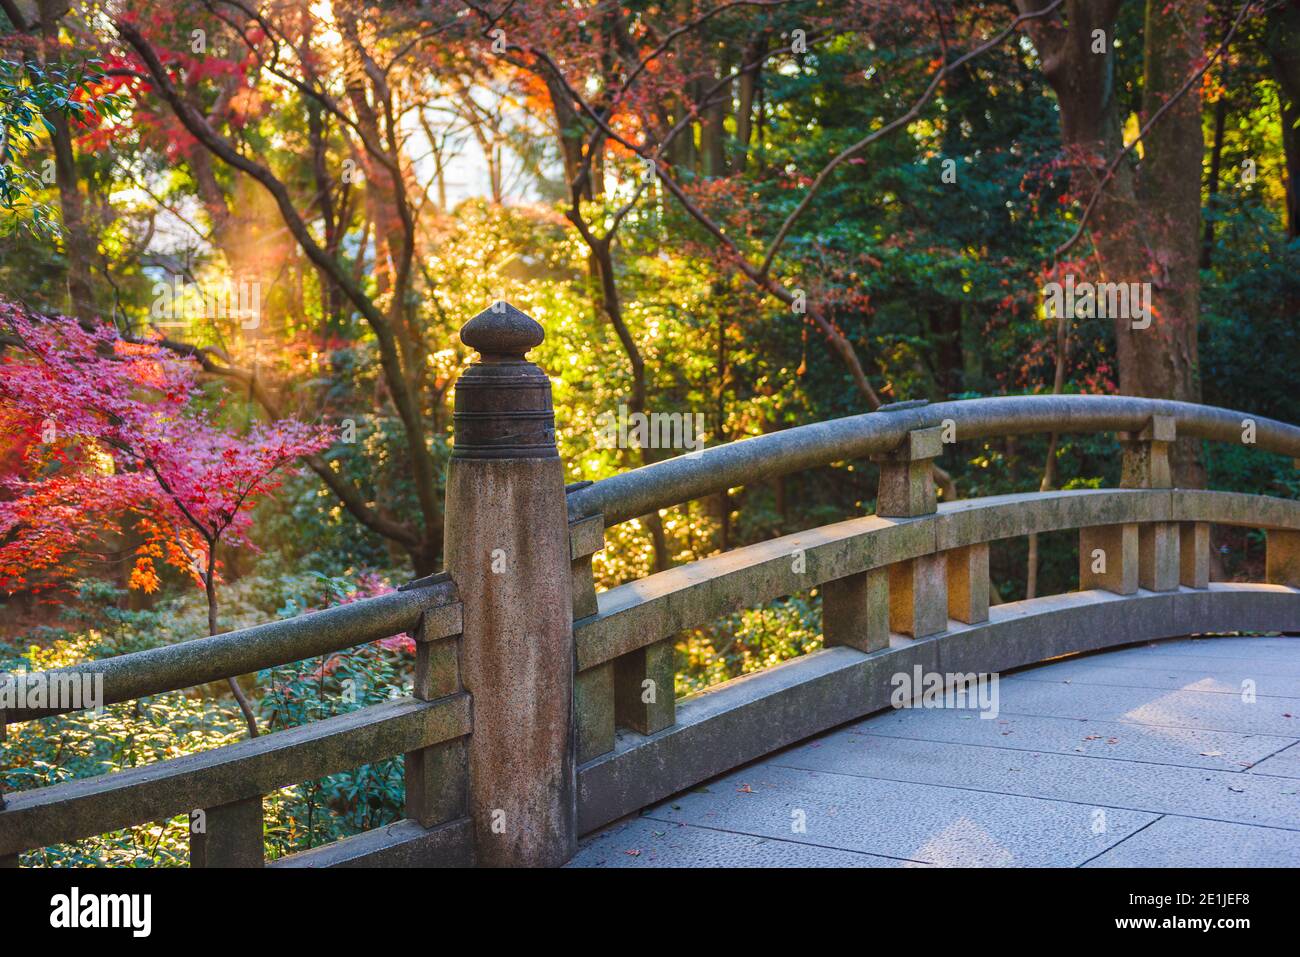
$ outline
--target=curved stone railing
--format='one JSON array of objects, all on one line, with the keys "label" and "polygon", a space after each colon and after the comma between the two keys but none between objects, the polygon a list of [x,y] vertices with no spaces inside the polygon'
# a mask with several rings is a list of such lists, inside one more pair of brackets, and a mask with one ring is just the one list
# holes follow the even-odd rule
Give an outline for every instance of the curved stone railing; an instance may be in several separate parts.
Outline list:
[{"label": "curved stone railing", "polygon": [[385,828],[274,861],[273,866],[465,863],[473,856],[465,806],[466,779],[464,742],[471,729],[470,698],[459,689],[454,673],[454,642],[461,629],[461,606],[451,581],[440,575],[392,593],[279,622],[46,672],[5,677],[0,700],[42,704],[0,711],[0,727],[82,709],[84,697],[76,694],[77,706],[48,706],[53,689],[97,688],[94,704],[104,706],[339,652],[381,638],[409,632],[417,642],[414,694],[323,720],[186,757],[0,796],[0,865],[16,866],[19,852],[80,839],[139,824],[189,815],[192,866],[261,866],[263,862],[262,797],[278,789],[400,755],[406,756],[407,819]]},{"label": "curved stone railing", "polygon": [[[1020,667],[1049,657],[1156,638],[1234,630],[1300,630],[1300,503],[1265,496],[1173,489],[1168,449],[1180,436],[1253,445],[1264,451],[1300,458],[1300,428],[1273,420],[1189,403],[1116,396],[1025,396],[896,405],[870,413],[763,435],[667,460],[569,490],[574,615],[579,791],[578,828],[584,832],[775,749],[887,705],[889,676],[922,663],[928,670],[964,673]],[[727,489],[811,468],[869,456],[881,467],[876,513],[733,550],[596,593],[589,564],[610,526]],[[937,504],[931,466],[947,443],[1025,434],[1118,432],[1123,456],[1121,488],[1012,495]],[[821,590],[825,649],[678,701],[654,691],[673,688],[675,636],[736,611],[815,589]],[[989,543],[1012,537],[1072,530],[1080,532],[1080,591],[989,608]],[[1209,584],[1209,525],[1240,525],[1268,530],[1267,581],[1258,585]]]},{"label": "curved stone railing", "polygon": [[1248,423],[1253,431],[1253,444],[1262,450],[1300,459],[1300,428],[1271,419],[1190,403],[1123,396],[1068,396],[1034,395],[985,398],[937,403],[901,403],[872,412],[762,435],[657,462],[574,490],[568,500],[571,519],[601,514],[608,526],[733,487],[846,460],[864,458],[897,449],[910,432],[952,424],[946,442],[1052,432],[1067,433],[1140,432],[1156,416],[1175,422],[1179,436],[1241,444]]},{"label": "curved stone railing", "polygon": [[[105,704],[180,689],[337,651],[405,631],[416,637],[415,691],[408,697],[185,758],[6,796],[0,808],[0,865],[14,865],[21,851],[202,809],[206,828],[192,835],[192,864],[262,865],[262,794],[397,754],[405,755],[406,821],[273,862],[284,867],[368,864],[559,864],[573,854],[577,836],[737,765],[890,704],[890,676],[920,668],[942,674],[997,672],[1057,656],[1161,637],[1230,631],[1300,631],[1300,502],[1263,496],[1171,488],[1168,452],[1178,436],[1253,443],[1267,451],[1300,458],[1300,428],[1223,409],[1124,397],[1005,397],[892,408],[737,442],[566,489],[555,443],[549,379],[524,356],[543,336],[533,320],[503,303],[470,320],[461,337],[482,356],[456,384],[456,447],[447,477],[445,573],[391,594],[291,620],[12,681],[12,689],[88,673],[102,675]],[[748,482],[868,455],[880,466],[876,513],[725,552],[597,593],[590,564],[611,525]],[[931,468],[947,442],[1038,432],[1120,432],[1123,487],[1012,495],[937,504]],[[824,649],[677,701],[674,696],[675,636],[733,611],[816,590],[822,597]],[[1071,530],[1080,534],[1079,591],[990,607],[989,545],[1003,538]],[[1215,523],[1267,530],[1266,582],[1250,584],[1209,582],[1209,528]],[[0,726],[58,713],[60,708],[36,707],[0,713]]]},{"label": "curved stone railing", "polygon": [[[574,622],[579,676],[579,744],[587,761],[580,767],[578,827],[583,833],[783,746],[890,705],[891,676],[920,668],[937,674],[995,673],[1058,656],[1159,638],[1199,633],[1300,630],[1300,501],[1230,493],[1166,489],[1124,489],[1032,493],[955,502],[913,518],[862,517],[748,546],[613,588],[596,596],[597,613]],[[642,691],[641,682],[618,678],[620,668],[657,683],[671,682],[673,637],[731,612],[821,587],[825,649],[628,718],[617,697]],[[1080,530],[1082,591],[989,607],[988,544],[1000,538],[1075,529]],[[1208,582],[1209,523],[1268,528],[1268,576],[1280,583],[1246,584]],[[1094,574],[1094,549],[1105,553],[1106,571]]]}]

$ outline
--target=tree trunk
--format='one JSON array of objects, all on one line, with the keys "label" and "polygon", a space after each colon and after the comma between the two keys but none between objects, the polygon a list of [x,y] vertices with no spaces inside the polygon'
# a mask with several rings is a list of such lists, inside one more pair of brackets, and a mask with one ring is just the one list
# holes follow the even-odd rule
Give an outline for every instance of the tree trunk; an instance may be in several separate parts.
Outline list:
[{"label": "tree trunk", "polygon": [[1282,128],[1287,176],[1287,228],[1290,239],[1300,237],[1300,7],[1293,2],[1278,5],[1271,11],[1265,33],[1266,42],[1282,101]]},{"label": "tree trunk", "polygon": [[1227,102],[1225,94],[1221,94],[1215,102],[1213,138],[1207,188],[1207,207],[1210,213],[1205,220],[1204,233],[1200,263],[1200,268],[1207,269],[1211,267],[1215,228],[1213,216],[1216,197],[1219,193],[1224,136],[1227,113]]},{"label": "tree trunk", "polygon": [[[203,577],[208,610],[208,624],[210,637],[219,634],[218,619],[218,607],[215,583],[215,558],[216,546],[214,542],[209,544],[207,567]],[[259,733],[255,715],[251,705],[235,677],[229,677],[227,681],[243,715],[251,738],[257,737]]]},{"label": "tree trunk", "polygon": [[[55,156],[55,173],[60,202],[68,297],[71,314],[84,325],[94,320],[95,310],[91,280],[91,266],[95,245],[89,236],[85,222],[84,206],[75,165],[69,122],[64,114],[54,111],[44,114],[52,129],[51,139]],[[39,5],[42,40],[42,62],[49,56],[55,65],[59,63],[58,48],[59,18],[67,11],[67,5],[56,0],[43,0]]]},{"label": "tree trunk", "polygon": [[[1113,318],[1121,393],[1196,402],[1201,396],[1197,370],[1197,322],[1199,306],[1200,203],[1202,140],[1199,87],[1194,84],[1156,123],[1143,142],[1141,164],[1123,160],[1096,203],[1087,231],[1100,266],[1099,275],[1080,277],[1081,281],[1151,284],[1149,325],[1132,314]],[[1060,105],[1062,139],[1070,165],[1075,196],[1086,204],[1104,170],[1123,147],[1122,119],[1116,98],[1114,39],[1119,0],[1066,0],[1068,28],[1058,19],[1031,21],[1026,25]],[[1143,122],[1177,94],[1204,54],[1205,0],[1186,0],[1178,4],[1147,0],[1144,36]],[[1180,441],[1172,452],[1174,479],[1179,486],[1198,487],[1205,483],[1196,441]],[[1023,12],[1042,8],[1043,0],[1017,0]],[[1100,36],[1106,52],[1093,52]]]}]

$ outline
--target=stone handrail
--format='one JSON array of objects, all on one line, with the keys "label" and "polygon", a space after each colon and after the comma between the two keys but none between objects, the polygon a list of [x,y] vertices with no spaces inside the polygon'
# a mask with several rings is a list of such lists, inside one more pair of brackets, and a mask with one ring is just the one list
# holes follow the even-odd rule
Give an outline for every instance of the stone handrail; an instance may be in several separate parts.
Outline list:
[{"label": "stone handrail", "polygon": [[[422,629],[426,641],[459,634],[461,606],[451,582],[444,578],[438,581],[418,582],[401,590],[278,621],[167,646],[107,658],[32,675],[13,675],[0,678],[0,689],[8,682],[14,700],[31,700],[30,687],[88,676],[101,678],[104,688],[99,704],[108,705],[174,690],[179,690],[337,652],[380,639]],[[8,724],[74,711],[71,707],[14,708],[4,712]]]},{"label": "stone handrail", "polygon": [[1300,459],[1300,427],[1235,411],[1175,401],[1106,395],[1031,395],[993,397],[936,403],[910,403],[740,440],[668,459],[586,485],[571,492],[567,502],[572,519],[602,514],[607,527],[665,508],[737,486],[834,463],[883,453],[897,448],[911,432],[953,423],[951,442],[1039,433],[1138,432],[1156,415],[1175,421],[1178,435],[1234,443],[1242,442],[1244,423],[1253,423],[1255,445],[1263,450]]},{"label": "stone handrail", "polygon": [[[413,695],[178,760],[0,797],[0,866],[15,864],[20,851],[202,808],[207,830],[191,835],[192,865],[262,865],[262,795],[277,788],[404,753],[406,820],[272,863],[276,866],[413,865],[557,865],[572,857],[579,835],[754,758],[889,704],[889,677],[901,671],[988,672],[1145,639],[1238,630],[1300,631],[1300,503],[1266,496],[1172,488],[1168,449],[1183,436],[1255,445],[1264,451],[1300,457],[1300,428],[1242,413],[1175,402],[1108,396],[1004,397],[896,407],[719,446],[567,490],[555,442],[550,380],[525,354],[543,340],[541,326],[503,302],[467,322],[461,338],[481,356],[456,383],[455,447],[446,481],[446,572],[387,595],[285,621],[17,680],[11,687],[88,670],[103,677],[105,704],[172,690],[333,652],[408,630],[417,639]],[[867,455],[880,465],[876,513],[750,545],[597,592],[591,567],[609,526],[736,485]],[[1120,432],[1122,488],[1046,492],[937,503],[932,465],[946,443],[1031,432]],[[814,589],[821,595],[824,649],[676,700],[675,636],[734,611]],[[1079,531],[1079,591],[990,607],[989,545],[999,539],[1065,530]],[[1265,582],[1210,583],[1210,524],[1267,529]],[[0,711],[0,726],[57,712],[55,708]]]},{"label": "stone handrail", "polygon": [[451,578],[441,575],[414,582],[398,591],[259,626],[45,672],[0,678],[0,701],[31,701],[37,691],[48,697],[52,688],[100,685],[93,702],[78,694],[76,706],[12,707],[0,712],[0,741],[7,725],[190,687],[332,653],[408,631],[416,640],[415,694],[232,745],[110,774],[0,796],[0,866],[16,866],[19,852],[183,814],[190,814],[190,863],[195,867],[259,866],[263,864],[262,796],[277,789],[405,754],[406,819],[376,835],[363,835],[275,861],[277,867],[387,863],[464,865],[472,860],[472,840],[464,814],[467,779],[464,742],[471,729],[470,702],[451,673],[463,610]]}]

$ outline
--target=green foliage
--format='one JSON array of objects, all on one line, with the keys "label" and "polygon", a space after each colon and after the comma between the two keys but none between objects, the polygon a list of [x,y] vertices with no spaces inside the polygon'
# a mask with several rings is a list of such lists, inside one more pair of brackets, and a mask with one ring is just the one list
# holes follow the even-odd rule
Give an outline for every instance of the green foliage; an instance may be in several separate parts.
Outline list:
[{"label": "green foliage", "polygon": [[0,237],[23,229],[38,239],[56,237],[60,231],[52,210],[32,197],[45,187],[41,174],[25,166],[24,161],[38,142],[38,129],[43,128],[51,137],[55,135],[54,116],[76,121],[104,117],[115,118],[123,115],[127,100],[120,94],[96,92],[96,85],[104,80],[97,60],[87,60],[71,68],[28,61],[0,60]]}]

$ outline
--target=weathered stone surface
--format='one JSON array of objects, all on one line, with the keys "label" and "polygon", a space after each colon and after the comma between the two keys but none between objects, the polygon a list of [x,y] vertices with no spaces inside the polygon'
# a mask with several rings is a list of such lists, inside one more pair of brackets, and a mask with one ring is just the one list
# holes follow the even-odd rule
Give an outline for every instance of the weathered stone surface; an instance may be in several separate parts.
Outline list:
[{"label": "weathered stone surface", "polygon": [[675,680],[675,655],[674,640],[667,639],[624,655],[614,660],[615,715],[616,725],[645,734],[651,734],[670,726],[674,720]]},{"label": "weathered stone surface", "polygon": [[378,867],[424,868],[465,867],[473,865],[472,827],[467,817],[432,828],[426,828],[414,821],[404,820],[332,843],[281,858],[267,865],[273,868]]},{"label": "weathered stone surface", "polygon": [[1168,815],[1085,864],[1089,868],[1158,868],[1279,867],[1294,868],[1300,860],[1300,832],[1228,822],[1206,820],[1202,817],[1184,817]]},{"label": "weathered stone surface", "polygon": [[[1093,759],[1119,760],[1237,772],[1265,758],[1285,742],[1285,738],[1194,728],[1177,728],[1143,724],[1131,718],[1106,719],[1020,713],[1016,708],[1019,682],[1030,681],[1052,687],[1075,683],[1105,687],[1105,680],[1124,668],[1071,668],[1081,662],[1106,661],[1111,654],[1054,662],[1001,678],[997,719],[975,719],[970,709],[944,708],[912,708],[882,713],[845,728],[847,733],[1055,754],[1088,756]],[[1208,676],[1200,671],[1196,680],[1203,683]],[[1158,674],[1148,670],[1139,674]]]},{"label": "weathered stone surface", "polygon": [[1300,588],[1300,531],[1269,529],[1267,533],[1266,546],[1266,578],[1267,582]]},{"label": "weathered stone surface", "polygon": [[603,518],[599,515],[575,522],[569,525],[573,608],[573,619],[577,620],[597,614],[599,610],[592,567],[592,555],[605,547]]},{"label": "weathered stone surface", "polygon": [[825,584],[822,590],[822,610],[824,642],[827,647],[846,646],[865,652],[877,651],[889,647],[889,573],[886,567],[857,573]]},{"label": "weathered stone surface", "polygon": [[574,792],[573,643],[570,549],[564,497],[563,467],[558,458],[514,459],[452,459],[448,470],[446,562],[465,603],[461,652],[462,682],[474,700],[474,733],[470,741],[471,818],[475,826],[477,860],[482,866],[557,865],[570,858],[577,843],[572,830]]},{"label": "weathered stone surface", "polygon": [[1300,779],[1300,741],[1254,765],[1249,769],[1251,774],[1261,774],[1296,779]]},{"label": "weathered stone surface", "polygon": [[1300,501],[1269,496],[1219,491],[1175,489],[1171,493],[1173,501],[1173,513],[1169,519],[1258,528],[1300,529]]},{"label": "weathered stone surface", "polygon": [[675,725],[651,737],[621,733],[614,751],[582,767],[579,777],[579,828],[584,834],[703,780],[854,717],[887,706],[891,692],[890,678],[898,670],[910,672],[915,665],[934,669],[936,640],[904,641],[899,647],[869,655],[849,648],[828,648],[761,672],[739,678],[678,702]]},{"label": "weathered stone surface", "polygon": [[979,544],[946,551],[947,562],[948,617],[970,624],[978,623],[988,620],[990,583],[989,574],[989,553],[987,544]]},{"label": "weathered stone surface", "polygon": [[[1240,696],[1250,681],[1259,697],[1294,696],[1300,693],[1300,656],[1289,665],[1284,662],[1269,662],[1266,668],[1259,662],[1246,659],[1226,661],[1208,656],[1129,655],[1128,651],[1115,650],[1103,656],[1090,656],[1054,664],[1051,674],[1036,668],[1026,671],[1007,680],[1057,680],[1082,685],[1095,684],[1116,687],[1148,688],[1175,691],[1191,688],[1198,691]],[[1219,749],[1232,760],[1237,760],[1232,749]],[[1151,647],[1143,645],[1132,650],[1141,651]],[[1267,741],[1260,741],[1260,747],[1268,747]],[[1257,760],[1263,755],[1254,755],[1252,760]]]},{"label": "weathered stone surface", "polygon": [[459,738],[407,753],[404,761],[406,817],[427,828],[463,817],[467,813],[468,767],[467,738]]},{"label": "weathered stone surface", "polygon": [[[1273,526],[1300,521],[1300,503],[1228,493],[1133,489],[1030,493],[944,503],[935,515],[908,519],[859,518],[749,546],[660,573],[599,594],[599,614],[576,623],[579,667],[584,669],[741,608],[751,607],[856,573],[927,554],[1020,535],[1095,526],[1132,525],[1130,561],[1124,561],[1125,533],[1086,532],[1100,539],[1116,536],[1124,572],[1115,583],[1131,592],[1138,586],[1137,523],[1178,521],[1190,515],[1196,520]],[[1093,587],[1091,571],[1081,577],[1082,587]],[[1107,567],[1115,573],[1114,555],[1107,555]],[[1243,521],[1253,507],[1257,517]]]},{"label": "weathered stone surface", "polygon": [[1026,493],[970,499],[941,505],[936,519],[936,547],[941,550],[1026,535],[1078,529],[1090,526],[1171,520],[1171,492],[1162,490],[1085,490]]},{"label": "weathered stone surface", "polygon": [[590,555],[572,559],[570,567],[572,596],[573,602],[573,617],[575,621],[597,614],[599,609]]},{"label": "weathered stone surface", "polygon": [[418,641],[416,645],[416,658],[413,683],[413,697],[419,700],[430,701],[453,694],[461,690],[459,674],[459,642],[457,638],[442,638],[432,641]]},{"label": "weathered stone surface", "polygon": [[1121,432],[1120,437],[1122,449],[1121,482],[1122,488],[1171,488],[1172,483],[1169,459],[1169,447],[1176,438],[1176,420],[1171,416],[1155,415],[1143,429],[1137,432]]},{"label": "weathered stone surface", "polygon": [[898,448],[872,457],[880,466],[880,479],[875,509],[876,515],[884,517],[911,517],[935,513],[937,503],[931,462],[942,453],[942,428],[935,427],[909,432]]},{"label": "weathered stone surface", "polygon": [[1169,591],[1178,589],[1180,576],[1179,523],[1144,523],[1139,528],[1138,582],[1141,587],[1151,591]]},{"label": "weathered stone surface", "polygon": [[[1142,430],[1155,414],[1175,418],[1179,436],[1240,444],[1243,413],[1189,403],[1122,396],[1038,395],[995,397],[938,403],[881,414],[876,412],[812,424],[713,447],[696,456],[679,456],[594,483],[570,495],[569,506],[574,517],[602,512],[609,527],[641,515],[730,488],[836,462],[857,459],[896,448],[909,431],[934,427],[950,420],[960,441],[1040,433],[1092,433]],[[1250,415],[1256,424],[1257,449],[1295,457],[1300,454],[1300,427]]]},{"label": "weathered stone surface", "polygon": [[469,696],[458,695],[428,703],[404,697],[288,730],[154,764],[9,795],[8,805],[0,815],[0,854],[69,841],[209,807],[261,796],[286,786],[322,777],[470,733]]},{"label": "weathered stone surface", "polygon": [[1210,556],[1210,524],[1203,522],[1181,522],[1180,526],[1179,541],[1180,562],[1179,581],[1181,585],[1193,588],[1206,588],[1209,582]]},{"label": "weathered stone surface", "polygon": [[576,740],[574,714],[573,553],[562,464],[556,451],[550,379],[523,355],[545,337],[541,326],[506,303],[497,303],[462,327],[461,338],[483,356],[458,378],[455,395],[455,443],[446,478],[445,562],[464,602],[461,664],[462,684],[473,697],[474,732],[469,741],[469,817],[473,823],[476,861],[484,866],[555,866],[570,858],[577,844],[574,830]]},{"label": "weathered stone surface", "polygon": [[1138,587],[1138,564],[1139,532],[1136,524],[1088,527],[1080,529],[1079,560],[1079,580],[1081,589],[1099,588],[1126,595],[1136,592]]},{"label": "weathered stone surface", "polygon": [[[702,825],[716,829],[899,858],[905,861],[945,867],[1036,866],[1077,866],[1155,820],[1156,815],[1110,806],[1106,808],[1107,828],[1099,833],[1093,826],[1095,808],[1068,800],[1049,800],[926,783],[873,779],[869,774],[828,772],[830,761],[819,761],[814,772],[787,763],[833,746],[838,757],[844,736],[834,735],[822,740],[820,749],[796,749],[755,767],[734,772],[704,790],[684,794],[646,813],[670,832],[680,825]],[[854,769],[870,764],[872,749],[864,748],[861,735],[842,746],[863,752]],[[921,743],[882,740],[881,748],[911,745],[917,763],[928,763]],[[944,768],[936,766],[933,777],[941,778]]]},{"label": "weathered stone surface", "polygon": [[[1012,797],[1067,802],[1076,810],[1076,828],[1090,833],[1095,808],[1105,808],[1104,833],[1111,833],[1116,823],[1112,809],[1128,808],[1146,815],[1181,814],[1295,829],[1300,816],[1300,797],[1292,779],[1249,776],[1237,771],[1220,771],[1026,751],[871,736],[866,747],[862,735],[845,735],[824,738],[817,748],[800,748],[776,757],[771,764],[837,778],[842,776],[875,779],[896,788],[899,782],[946,787],[964,794],[983,792],[1011,805]],[[1057,833],[1045,846],[1059,850],[1066,835]]]},{"label": "weathered stone surface", "polygon": [[498,301],[467,321],[460,329],[459,336],[463,343],[478,351],[485,358],[500,357],[523,358],[527,352],[544,341],[544,329],[533,319],[506,301]]},{"label": "weathered stone surface", "polygon": [[600,615],[575,623],[579,668],[583,670],[741,608],[757,606],[781,596],[800,593],[831,580],[934,551],[934,529],[929,519],[894,519],[866,516],[748,546],[652,575],[598,594]]},{"label": "weathered stone surface", "polygon": [[[111,704],[174,690],[187,688],[319,656],[417,629],[424,613],[457,601],[455,586],[447,579],[421,587],[398,591],[275,622],[126,655],[101,659],[55,672],[103,674],[104,704]],[[58,712],[47,709],[37,712],[10,713],[9,721],[24,720]]]},{"label": "weathered stone surface", "polygon": [[946,630],[948,622],[947,561],[944,552],[920,557],[889,566],[889,619],[891,631],[918,638],[940,633]]},{"label": "weathered stone surface", "polygon": [[758,756],[890,704],[892,675],[922,670],[949,673],[1003,672],[1048,658],[1196,632],[1300,629],[1300,591],[1273,585],[1213,583],[1208,590],[1123,595],[1093,590],[1000,605],[990,609],[990,621],[976,626],[950,622],[950,630],[940,636],[912,641],[896,638],[889,650],[866,655],[851,648],[831,648],[722,685],[678,702],[676,725],[652,737],[620,736],[615,751],[582,767],[579,777],[579,828],[584,833]]},{"label": "weathered stone surface", "polygon": [[609,661],[577,674],[575,685],[575,716],[578,741],[577,750],[577,762],[584,763],[613,750],[615,742],[615,714],[614,661]]},{"label": "weathered stone surface", "polygon": [[190,844],[190,866],[196,868],[243,868],[264,866],[262,797],[256,797],[208,808],[204,812],[203,830],[195,830],[195,825],[191,823]]},{"label": "weathered stone surface", "polygon": [[604,549],[605,544],[603,516],[596,515],[571,522],[569,526],[570,538],[570,557],[574,560],[588,556]]},{"label": "weathered stone surface", "polygon": [[620,822],[586,841],[567,867],[634,868],[730,867],[747,868],[789,868],[793,867],[876,868],[924,867],[919,863],[835,848],[827,848],[805,843],[716,830],[711,827],[695,827],[677,822],[669,825],[660,820],[644,817]]}]

